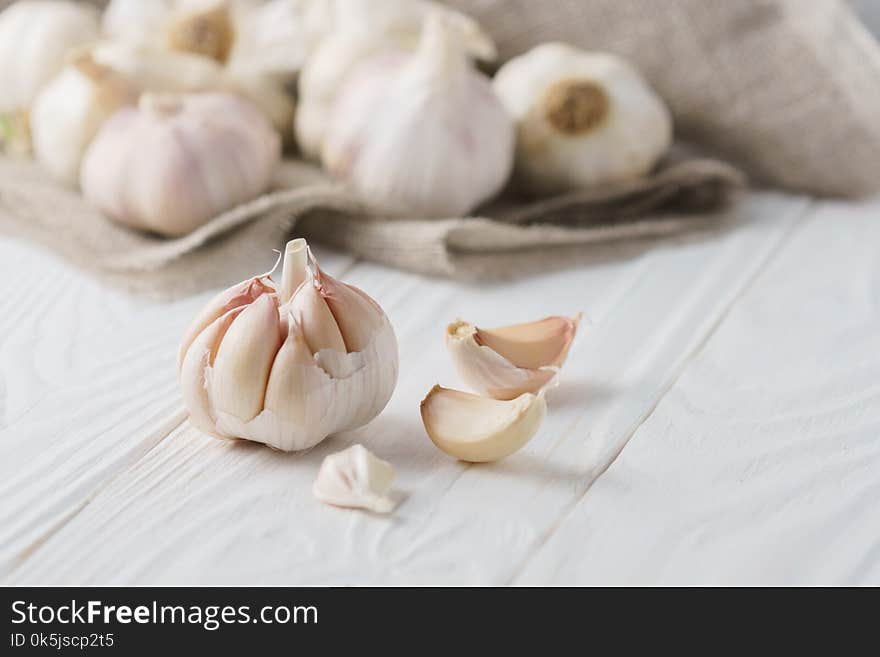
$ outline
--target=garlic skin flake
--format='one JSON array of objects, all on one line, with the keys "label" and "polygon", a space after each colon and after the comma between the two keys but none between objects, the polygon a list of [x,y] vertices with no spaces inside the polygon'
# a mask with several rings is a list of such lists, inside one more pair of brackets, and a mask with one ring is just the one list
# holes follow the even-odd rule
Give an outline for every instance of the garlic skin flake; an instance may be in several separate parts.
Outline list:
[{"label": "garlic skin flake", "polygon": [[144,94],[137,108],[124,108],[105,121],[85,153],[81,170],[81,187],[85,198],[114,220],[132,227],[173,237],[187,234],[220,213],[257,196],[268,188],[280,157],[280,138],[259,110],[246,100],[228,94],[207,93],[203,94]]},{"label": "garlic skin flake", "polygon": [[85,150],[104,121],[117,110],[136,101],[138,93],[126,80],[108,68],[95,63],[86,51],[75,55],[67,66],[43,88],[35,100],[31,114],[31,126],[34,155],[43,167],[56,178],[68,184],[76,184],[79,179],[80,166]]},{"label": "garlic skin flake", "polygon": [[60,71],[69,51],[97,39],[99,30],[99,17],[96,9],[86,4],[61,0],[24,0],[11,5],[0,13],[0,117],[0,141],[13,146],[18,151],[27,151],[29,146],[28,113],[35,97],[43,85]]},{"label": "garlic skin flake", "polygon": [[398,372],[397,342],[391,324],[379,305],[361,290],[336,280],[321,271],[302,238],[290,241],[284,252],[281,279],[277,284],[268,274],[251,278],[217,295],[194,320],[183,339],[178,360],[183,397],[193,425],[216,437],[249,439],[285,451],[305,450],[332,434],[357,428],[372,420],[387,405],[396,384]]},{"label": "garlic skin flake", "polygon": [[471,462],[492,462],[513,454],[526,444],[537,432],[546,414],[546,402],[543,394],[524,393],[512,400],[505,401],[485,398],[474,394],[443,388],[438,385],[433,388],[421,403],[420,409],[424,426],[432,442],[444,452],[461,460]]},{"label": "garlic skin flake", "polygon": [[469,323],[459,320],[449,325],[446,334],[446,345],[458,373],[469,386],[480,393],[499,400],[511,400],[525,393],[536,393],[554,380],[566,358],[582,316],[579,314],[572,318],[556,316],[533,322],[491,329],[481,329]]},{"label": "garlic skin flake", "polygon": [[492,90],[487,78],[474,69],[463,49],[458,33],[440,15],[432,15],[426,22],[419,48],[413,55],[395,50],[376,55],[359,66],[347,79],[331,111],[322,149],[322,163],[328,171],[348,181],[367,201],[388,212],[434,217],[461,216],[496,194],[506,182],[512,166],[514,135],[512,123]]},{"label": "garlic skin flake", "polygon": [[388,462],[378,458],[361,445],[357,444],[343,451],[327,456],[323,461],[313,487],[313,494],[318,500],[337,507],[366,509],[378,513],[389,513],[395,507],[395,503],[389,496],[394,477],[393,466]]},{"label": "garlic skin flake", "polygon": [[517,124],[515,180],[523,191],[539,195],[560,193],[592,186],[632,180],[649,172],[670,146],[672,139],[672,120],[668,108],[637,71],[622,59],[611,54],[582,51],[562,43],[542,44],[503,65],[494,78],[494,89]]}]

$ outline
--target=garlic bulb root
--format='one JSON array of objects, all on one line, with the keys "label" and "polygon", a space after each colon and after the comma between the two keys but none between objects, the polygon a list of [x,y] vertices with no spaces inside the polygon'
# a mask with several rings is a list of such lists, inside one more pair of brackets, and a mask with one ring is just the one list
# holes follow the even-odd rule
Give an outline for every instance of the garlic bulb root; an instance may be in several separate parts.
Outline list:
[{"label": "garlic bulb root", "polygon": [[562,43],[549,43],[541,45],[503,65],[494,78],[493,87],[517,125],[517,143],[514,175],[520,189],[535,194],[551,194],[634,179],[649,172],[668,149],[672,140],[672,122],[670,112],[662,100],[627,62],[611,54],[582,51]]},{"label": "garlic bulb root", "polygon": [[394,477],[394,470],[391,464],[377,457],[364,447],[358,444],[340,452],[325,457],[313,486],[313,494],[319,500],[331,505],[346,508],[362,508],[378,513],[387,513],[393,510],[395,503],[389,496]]},{"label": "garlic bulb root", "polygon": [[471,66],[456,32],[440,14],[427,18],[418,50],[414,53],[386,52],[370,58],[351,73],[333,106],[322,145],[321,158],[325,169],[347,180],[366,200],[387,211],[437,217],[464,215],[497,193],[506,181],[512,166],[514,135],[512,124],[485,77]]},{"label": "garlic bulb root", "polygon": [[420,407],[423,423],[430,438],[439,449],[461,460],[471,462],[488,462],[495,461],[510,455],[522,448],[537,432],[546,414],[546,402],[543,394],[525,393],[511,400],[505,401],[485,398],[474,394],[434,386],[422,402]]},{"label": "garlic bulb root", "polygon": [[179,368],[183,396],[194,425],[215,436],[253,440],[284,451],[308,449],[329,435],[361,426],[374,418],[388,403],[396,383],[398,370],[397,344],[389,319],[375,301],[361,291],[323,273],[302,239],[289,241],[284,254],[280,282],[277,286],[268,273],[245,281],[221,293],[195,318],[180,347]]},{"label": "garlic bulb root", "polygon": [[458,373],[469,386],[480,393],[496,399],[511,400],[527,392],[535,393],[545,388],[555,380],[572,344],[582,317],[580,313],[572,318],[555,316],[532,322],[491,329],[482,329],[460,319],[447,327],[446,345]]},{"label": "garlic bulb root", "polygon": [[169,236],[179,236],[190,232],[220,213],[257,196],[268,188],[280,157],[280,139],[260,111],[246,100],[229,94],[207,93],[203,94],[144,94],[137,108],[123,108],[105,121],[86,151],[81,168],[81,185],[84,196],[112,219],[133,227]]}]

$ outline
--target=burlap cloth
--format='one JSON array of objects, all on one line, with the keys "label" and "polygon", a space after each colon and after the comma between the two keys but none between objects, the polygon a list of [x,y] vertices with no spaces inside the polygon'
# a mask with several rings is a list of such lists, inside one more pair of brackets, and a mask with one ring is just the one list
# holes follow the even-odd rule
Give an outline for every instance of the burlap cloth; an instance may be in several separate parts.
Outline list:
[{"label": "burlap cloth", "polygon": [[[700,0],[447,0],[480,20],[498,42],[502,60],[545,40],[562,40],[590,49],[606,49],[625,55],[638,65],[673,108],[678,133],[742,167],[760,181],[821,194],[862,195],[880,188],[880,50],[844,3],[834,0],[739,0],[735,2]],[[378,262],[430,274],[490,277],[523,271],[525,261],[559,262],[550,248],[672,233],[711,221],[745,180],[736,168],[714,159],[673,156],[648,178],[629,184],[584,191],[535,203],[504,199],[470,217],[434,220],[383,217],[314,167],[288,159],[269,194],[220,216],[187,237],[168,240],[118,227],[95,211],[73,190],[53,183],[31,162],[0,157],[0,232],[43,244],[112,283],[166,299],[233,282],[272,264],[274,250],[295,233]]]}]

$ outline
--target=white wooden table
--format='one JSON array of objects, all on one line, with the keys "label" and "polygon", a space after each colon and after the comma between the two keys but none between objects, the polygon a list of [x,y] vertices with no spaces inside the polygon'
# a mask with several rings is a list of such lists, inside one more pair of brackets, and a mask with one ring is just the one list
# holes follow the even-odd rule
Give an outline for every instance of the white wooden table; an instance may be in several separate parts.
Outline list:
[{"label": "white wooden table", "polygon": [[[376,421],[356,432],[331,438],[306,454],[283,455],[257,445],[217,441],[189,426],[178,392],[174,362],[179,336],[208,294],[167,305],[149,303],[109,289],[33,246],[0,238],[0,582],[16,584],[880,584],[880,203],[844,204],[769,193],[750,195],[721,229],[688,237],[601,247],[585,253],[581,266],[488,285],[432,280],[318,250],[326,269],[367,290],[386,308],[399,335],[402,375],[392,403]],[[493,465],[465,465],[434,448],[421,427],[417,403],[434,383],[460,387],[441,342],[444,324],[458,316],[489,326],[581,310],[592,319],[573,350],[541,431],[519,454]],[[326,507],[312,498],[310,487],[323,456],[358,441],[395,465],[400,506],[390,518]]]}]

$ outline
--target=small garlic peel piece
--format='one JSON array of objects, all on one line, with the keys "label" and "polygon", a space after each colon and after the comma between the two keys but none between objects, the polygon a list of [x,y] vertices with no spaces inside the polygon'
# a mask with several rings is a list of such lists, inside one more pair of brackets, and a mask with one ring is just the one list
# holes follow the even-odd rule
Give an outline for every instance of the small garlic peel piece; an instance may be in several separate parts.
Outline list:
[{"label": "small garlic peel piece", "polygon": [[394,477],[393,465],[378,458],[360,444],[328,456],[324,459],[313,487],[313,493],[317,499],[331,505],[348,508],[361,508],[380,513],[387,513],[394,509],[395,503],[389,496]]},{"label": "small garlic peel piece", "polygon": [[517,451],[532,438],[540,426],[546,414],[546,402],[543,394],[525,393],[512,400],[506,401],[485,398],[469,393],[444,388],[438,385],[431,390],[422,402],[420,407],[423,423],[429,436],[436,446],[447,454],[468,462],[489,462],[501,459]]},{"label": "small garlic peel piece", "polygon": [[536,393],[553,381],[564,362],[575,336],[582,316],[579,314],[572,318],[556,316],[533,322],[491,329],[482,329],[460,320],[448,325],[446,335],[446,344],[458,373],[471,388],[496,399],[511,400],[526,392]]}]

